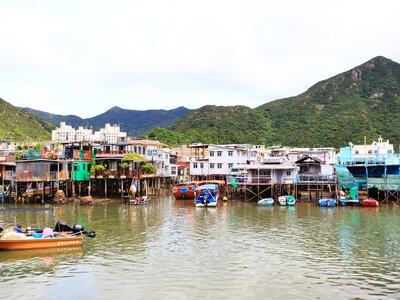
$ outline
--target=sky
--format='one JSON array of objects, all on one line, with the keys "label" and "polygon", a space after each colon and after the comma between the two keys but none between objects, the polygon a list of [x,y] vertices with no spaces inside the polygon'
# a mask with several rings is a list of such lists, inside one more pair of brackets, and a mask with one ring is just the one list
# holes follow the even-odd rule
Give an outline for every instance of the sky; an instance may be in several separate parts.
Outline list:
[{"label": "sky", "polygon": [[85,118],[96,116],[115,106],[131,110],[172,109],[182,106],[193,109],[208,105],[244,105],[254,108],[272,100],[298,95],[316,83],[359,65],[379,54],[400,63],[400,1],[340,0],[331,1],[245,0],[241,1],[209,0],[196,1],[186,0],[162,0],[66,1],[22,0],[16,1],[0,0],[0,97],[15,106],[26,107],[62,115],[72,114]]}]

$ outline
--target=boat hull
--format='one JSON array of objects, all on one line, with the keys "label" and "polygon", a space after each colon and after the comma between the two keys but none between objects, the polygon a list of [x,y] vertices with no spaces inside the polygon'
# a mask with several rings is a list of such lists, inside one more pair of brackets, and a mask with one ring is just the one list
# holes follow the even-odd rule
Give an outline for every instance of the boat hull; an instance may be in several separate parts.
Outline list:
[{"label": "boat hull", "polygon": [[324,207],[332,207],[336,206],[336,200],[332,198],[323,198],[319,200],[319,206]]},{"label": "boat hull", "polygon": [[77,247],[82,245],[83,236],[67,236],[65,237],[42,238],[38,238],[16,239],[0,239],[0,250],[3,251],[17,250],[32,249],[56,248],[73,247]]},{"label": "boat hull", "polygon": [[379,206],[379,202],[377,200],[370,198],[369,198],[362,200],[362,202],[361,203],[363,207],[377,207]]},{"label": "boat hull", "polygon": [[182,200],[188,200],[195,199],[196,195],[195,188],[196,190],[196,184],[194,183],[189,183],[187,184],[179,184],[175,185],[172,189],[172,193],[175,198],[175,199]]},{"label": "boat hull", "polygon": [[258,201],[257,205],[260,206],[272,206],[274,203],[274,199],[270,198],[264,198],[266,199],[262,199]]}]

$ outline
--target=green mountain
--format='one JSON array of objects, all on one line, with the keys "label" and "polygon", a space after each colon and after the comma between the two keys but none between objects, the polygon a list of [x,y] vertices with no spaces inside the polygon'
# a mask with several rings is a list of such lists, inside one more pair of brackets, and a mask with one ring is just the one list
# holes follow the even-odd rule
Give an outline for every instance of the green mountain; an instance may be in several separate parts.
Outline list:
[{"label": "green mountain", "polygon": [[144,111],[123,109],[119,107],[115,106],[104,113],[91,118],[83,119],[74,115],[58,115],[32,109],[28,108],[24,108],[25,111],[35,114],[42,119],[55,125],[55,126],[59,126],[60,122],[65,122],[75,128],[79,126],[91,127],[95,130],[97,130],[104,127],[105,123],[118,124],[121,128],[121,130],[126,132],[131,136],[139,136],[155,127],[167,127],[186,114],[190,110],[184,107],[180,107],[170,110],[146,110]]},{"label": "green mountain", "polygon": [[173,145],[198,142],[207,143],[225,144],[230,143],[246,143],[251,142],[259,144],[264,144],[271,141],[273,134],[270,121],[260,112],[245,106],[222,106],[208,105],[192,111],[187,114],[167,129],[160,128],[156,128],[145,134],[150,138],[158,139],[166,144]]},{"label": "green mountain", "polygon": [[46,141],[51,139],[51,130],[55,128],[52,124],[42,120],[35,115],[14,106],[0,98],[0,139],[4,140],[21,141]]},{"label": "green mountain", "polygon": [[272,125],[276,134],[274,142],[287,145],[312,147],[323,146],[344,147],[351,141],[356,144],[363,144],[365,135],[369,144],[381,134],[383,138],[387,138],[393,143],[399,143],[400,139],[400,64],[380,56],[376,57],[365,63],[348,71],[317,83],[305,92],[297,96],[273,101],[256,108],[260,112],[272,120]]},{"label": "green mountain", "polygon": [[272,101],[254,109],[242,106],[225,107],[207,106],[190,112],[167,130],[158,128],[147,133],[151,137],[158,136],[162,142],[170,143],[181,142],[183,138],[190,142],[219,143],[260,143],[269,145],[276,144],[303,147],[342,147],[348,145],[349,141],[360,144],[364,142],[365,135],[369,144],[381,135],[395,144],[400,143],[400,64],[383,57],[377,57],[353,69],[317,83],[306,91],[298,96]]}]

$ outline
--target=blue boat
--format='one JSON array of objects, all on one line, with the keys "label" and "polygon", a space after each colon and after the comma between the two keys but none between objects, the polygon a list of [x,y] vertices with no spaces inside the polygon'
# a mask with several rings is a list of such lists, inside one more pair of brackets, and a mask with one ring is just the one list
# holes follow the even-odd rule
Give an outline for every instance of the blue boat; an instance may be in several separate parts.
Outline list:
[{"label": "blue boat", "polygon": [[331,197],[321,197],[323,198],[319,199],[319,206],[324,207],[332,207],[336,206],[336,199],[335,199]]},{"label": "blue boat", "polygon": [[259,206],[272,206],[274,203],[274,199],[272,198],[266,198],[259,200],[257,204]]},{"label": "blue boat", "polygon": [[197,207],[215,207],[217,206],[218,198],[218,184],[204,184],[196,188],[197,194],[195,201],[196,208]]}]

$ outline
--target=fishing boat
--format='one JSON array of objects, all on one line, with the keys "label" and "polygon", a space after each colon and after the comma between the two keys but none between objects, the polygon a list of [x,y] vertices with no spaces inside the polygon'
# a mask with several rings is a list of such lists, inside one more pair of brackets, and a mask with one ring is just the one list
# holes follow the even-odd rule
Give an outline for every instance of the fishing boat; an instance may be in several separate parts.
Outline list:
[{"label": "fishing boat", "polygon": [[218,184],[205,184],[196,188],[196,191],[197,195],[195,201],[196,208],[197,207],[216,207],[217,205],[219,195],[218,192]]},{"label": "fishing boat", "polygon": [[49,228],[39,229],[33,229],[29,228],[23,229],[19,227],[12,227],[0,232],[0,251],[34,249],[54,248],[75,247],[82,246],[83,236],[95,237],[95,232],[88,232],[79,224],[75,224],[72,228],[65,224],[58,222],[56,225],[55,230]]},{"label": "fishing boat", "polygon": [[379,202],[376,200],[372,198],[366,198],[361,201],[361,205],[364,207],[377,207],[379,206]]},{"label": "fishing boat", "polygon": [[266,198],[259,200],[257,204],[259,206],[272,206],[274,203],[274,199],[272,198]]},{"label": "fishing boat", "polygon": [[38,183],[37,186],[38,187],[32,187],[32,185],[31,183],[28,187],[22,194],[23,197],[32,197],[36,195],[46,194],[44,195],[53,194],[59,189],[59,187],[57,183],[56,183],[52,185],[45,185],[44,188],[42,183]]},{"label": "fishing boat", "polygon": [[335,199],[331,197],[325,196],[320,199],[319,200],[319,206],[324,207],[332,207],[336,206],[336,199]]},{"label": "fishing boat", "polygon": [[286,195],[278,197],[278,201],[281,206],[294,206],[296,202],[295,198],[293,196],[289,195]]},{"label": "fishing boat", "polygon": [[192,181],[194,182],[181,183],[175,184],[172,189],[172,193],[176,200],[177,199],[195,199],[196,195],[196,192],[195,192],[198,182]]}]

